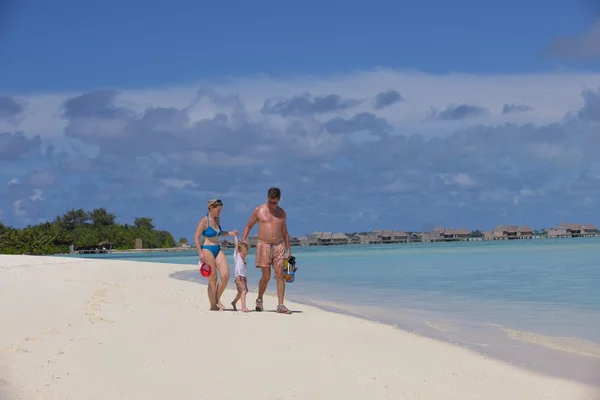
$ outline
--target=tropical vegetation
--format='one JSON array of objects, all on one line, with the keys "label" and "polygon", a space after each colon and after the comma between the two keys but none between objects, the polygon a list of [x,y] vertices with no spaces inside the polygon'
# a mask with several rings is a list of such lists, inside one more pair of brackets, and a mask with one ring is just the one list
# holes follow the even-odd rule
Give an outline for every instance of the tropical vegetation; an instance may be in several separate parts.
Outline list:
[{"label": "tropical vegetation", "polygon": [[[20,229],[6,226],[0,223],[0,254],[33,254],[37,255],[69,253],[69,246],[73,245],[75,250],[107,247],[122,250],[135,248],[136,239],[142,239],[142,248],[166,248],[173,247],[177,244],[169,231],[155,229],[152,217],[138,217],[133,220],[133,225],[116,223],[116,215],[103,208],[98,208],[87,212],[82,209],[72,209],[50,222],[46,222]],[[184,243],[185,239],[181,237],[180,242]]]}]

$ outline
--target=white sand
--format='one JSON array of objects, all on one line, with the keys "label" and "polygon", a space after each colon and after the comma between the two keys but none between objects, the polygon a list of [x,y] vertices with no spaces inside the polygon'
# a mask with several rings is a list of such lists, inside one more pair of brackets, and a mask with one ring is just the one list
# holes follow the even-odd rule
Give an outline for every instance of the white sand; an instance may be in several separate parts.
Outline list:
[{"label": "white sand", "polygon": [[[354,399],[511,400],[592,399],[597,391],[580,384],[534,374],[452,345],[424,338],[390,327],[289,302],[288,307],[301,313],[282,315],[274,313],[209,312],[205,285],[169,278],[170,273],[196,267],[182,265],[19,256],[0,256],[0,398],[33,400],[138,399]],[[232,280],[222,302],[227,305],[233,297],[235,286]],[[273,310],[277,304],[273,297],[264,299],[266,310]],[[299,281],[287,287],[293,296],[293,286],[303,284]],[[252,306],[256,295],[251,292],[249,302]]]}]

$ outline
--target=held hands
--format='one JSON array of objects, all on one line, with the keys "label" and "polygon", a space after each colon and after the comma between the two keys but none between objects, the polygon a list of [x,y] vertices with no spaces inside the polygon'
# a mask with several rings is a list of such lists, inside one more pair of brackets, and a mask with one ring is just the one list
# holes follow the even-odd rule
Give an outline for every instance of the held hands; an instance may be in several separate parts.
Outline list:
[{"label": "held hands", "polygon": [[233,236],[237,237],[239,232],[237,229],[233,229],[235,230],[228,232],[229,236]]}]

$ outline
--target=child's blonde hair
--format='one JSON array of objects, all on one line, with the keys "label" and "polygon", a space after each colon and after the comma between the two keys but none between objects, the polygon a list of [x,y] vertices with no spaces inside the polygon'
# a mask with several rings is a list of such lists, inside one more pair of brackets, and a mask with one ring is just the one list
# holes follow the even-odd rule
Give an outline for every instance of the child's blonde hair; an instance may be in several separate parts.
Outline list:
[{"label": "child's blonde hair", "polygon": [[244,251],[248,251],[249,249],[249,247],[247,243],[240,242],[242,243],[238,243],[238,252]]}]

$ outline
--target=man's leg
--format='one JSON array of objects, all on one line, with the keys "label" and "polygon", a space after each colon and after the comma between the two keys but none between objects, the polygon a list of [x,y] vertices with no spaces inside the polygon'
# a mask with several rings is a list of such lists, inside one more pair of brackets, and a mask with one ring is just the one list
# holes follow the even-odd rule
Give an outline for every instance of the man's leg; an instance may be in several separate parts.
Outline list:
[{"label": "man's leg", "polygon": [[285,283],[285,281],[283,271],[283,265],[282,263],[278,265],[276,263],[274,266],[275,276],[277,287],[278,305],[280,306],[284,305]]},{"label": "man's leg", "polygon": [[271,270],[270,266],[266,267],[261,267],[262,276],[259,282],[258,289],[258,299],[262,301],[264,294],[266,291],[271,275]]},{"label": "man's leg", "polygon": [[261,269],[261,278],[258,285],[258,296],[256,300],[255,311],[263,311],[263,296],[265,292],[269,282],[271,274],[270,267],[271,263],[270,250],[270,245],[259,242],[256,247],[256,267]]},{"label": "man's leg", "polygon": [[273,251],[273,266],[275,271],[275,275],[277,286],[278,304],[277,311],[281,313],[291,313],[284,305],[285,286],[286,282],[285,281],[283,272],[283,268],[285,253],[285,247],[283,241],[280,245],[274,246]]}]

